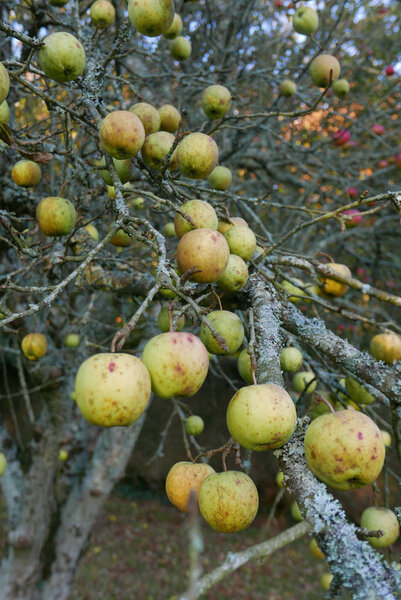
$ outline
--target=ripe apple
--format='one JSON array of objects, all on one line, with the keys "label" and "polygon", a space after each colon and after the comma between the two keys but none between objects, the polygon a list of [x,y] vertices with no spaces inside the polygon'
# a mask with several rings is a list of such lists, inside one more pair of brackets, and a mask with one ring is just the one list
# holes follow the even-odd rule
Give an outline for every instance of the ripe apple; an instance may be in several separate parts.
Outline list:
[{"label": "ripe apple", "polygon": [[169,29],[173,21],[175,11],[174,4],[174,0],[129,0],[128,5],[128,15],[131,22],[136,29],[141,33],[149,37],[155,37],[160,35]]},{"label": "ripe apple", "polygon": [[141,360],[135,356],[123,353],[99,353],[85,360],[79,368],[76,376],[75,385],[76,402],[82,414],[90,423],[104,427],[123,426],[130,425],[137,421],[145,410],[150,399],[151,387],[151,382],[148,370]]},{"label": "ripe apple", "polygon": [[186,60],[191,55],[192,49],[191,43],[188,39],[183,36],[178,36],[170,42],[170,54],[175,60],[182,61]]},{"label": "ripe apple", "polygon": [[354,187],[348,187],[346,190],[347,193],[351,199],[358,197],[358,190]]},{"label": "ripe apple", "polygon": [[206,349],[200,339],[191,333],[185,332],[166,332],[152,338],[147,342],[143,351],[142,360],[149,370],[152,382],[152,388],[156,395],[162,398],[170,398],[174,396],[192,396],[200,389],[207,375],[209,364],[209,357]]},{"label": "ripe apple", "polygon": [[36,186],[39,182],[41,178],[41,170],[40,166],[36,163],[30,160],[19,160],[12,168],[11,175],[12,179],[18,186],[25,187],[31,187]]},{"label": "ripe apple", "polygon": [[108,0],[95,0],[91,7],[90,12],[91,21],[94,26],[100,28],[98,29],[103,29],[110,25],[114,23],[115,19],[115,9],[112,3]]},{"label": "ripe apple", "polygon": [[373,337],[370,342],[370,352],[376,360],[381,360],[388,364],[393,364],[393,362],[401,360],[401,338],[394,333],[382,333],[384,334],[379,334]]},{"label": "ripe apple", "polygon": [[207,318],[210,323],[220,335],[224,338],[228,351],[223,349],[212,335],[210,329],[202,322],[200,329],[200,336],[208,351],[213,354],[234,354],[240,347],[244,338],[244,327],[240,318],[235,313],[225,310],[217,310],[208,314]]},{"label": "ripe apple", "polygon": [[256,247],[256,238],[254,233],[248,226],[236,225],[229,229],[224,235],[230,249],[230,253],[240,256],[245,261],[250,260],[254,254]]},{"label": "ripe apple", "polygon": [[163,232],[166,237],[175,237],[175,227],[174,222],[168,222],[164,225]]},{"label": "ripe apple", "polygon": [[221,473],[214,473],[208,476],[201,485],[199,492],[199,507],[201,515],[209,524],[215,530],[226,533],[235,533],[248,527],[253,521],[257,513],[259,505],[259,500],[257,488],[251,478],[243,472],[235,471],[228,471]]},{"label": "ripe apple", "polygon": [[333,55],[327,54],[321,54],[314,58],[310,66],[310,74],[313,81],[318,87],[327,87],[330,81],[333,82],[338,79],[341,69],[339,62]]},{"label": "ripe apple", "polygon": [[399,169],[401,168],[401,153],[400,153],[394,156],[394,162],[395,166]]},{"label": "ripe apple", "polygon": [[366,540],[375,548],[383,548],[392,545],[398,538],[400,533],[400,529],[397,517],[395,513],[391,509],[383,507],[374,507],[373,506],[365,509],[361,515],[360,524],[362,528],[372,531],[382,530],[385,534],[379,538],[375,537],[366,536]]},{"label": "ripe apple", "polygon": [[354,379],[349,376],[345,377],[345,385],[347,392],[351,399],[360,404],[371,404],[375,401],[375,397],[370,393],[361,385]]},{"label": "ripe apple", "polygon": [[139,102],[130,107],[129,110],[138,116],[142,123],[145,131],[145,135],[147,136],[160,130],[160,126],[161,120],[160,115],[158,111],[155,107],[150,104],[143,102]]},{"label": "ripe apple", "polygon": [[246,347],[240,353],[238,357],[237,365],[239,373],[241,376],[247,383],[252,384],[253,382],[251,371],[251,359]]},{"label": "ripe apple", "polygon": [[99,131],[99,136],[101,144],[104,150],[113,157],[120,160],[130,158],[136,155],[143,145],[145,138],[145,132],[140,118],[130,111],[121,110],[109,113],[102,121]]},{"label": "ripe apple", "polygon": [[72,203],[67,199],[59,197],[46,197],[40,201],[36,209],[36,219],[42,232],[46,235],[51,236],[61,236],[66,235],[71,232],[75,225],[76,221],[76,212]]},{"label": "ripe apple", "polygon": [[44,44],[39,51],[39,60],[42,68],[46,76],[58,82],[68,82],[74,80],[82,74],[85,68],[86,62],[85,50],[79,40],[71,34],[67,32],[55,32],[44,38]]},{"label": "ripe apple", "polygon": [[378,168],[385,168],[389,166],[388,160],[382,159],[378,162]]},{"label": "ripe apple", "polygon": [[[303,393],[307,389],[307,393],[309,394],[315,391],[317,384],[315,377],[314,373],[310,371],[300,371],[294,375],[293,380],[293,386],[295,390],[299,393]],[[308,385],[314,378],[315,380],[309,385]]]},{"label": "ripe apple", "polygon": [[317,29],[319,22],[318,14],[313,8],[306,6],[302,6],[297,9],[293,17],[293,26],[295,31],[303,35],[311,35]]},{"label": "ripe apple", "polygon": [[181,121],[181,116],[178,110],[174,106],[166,104],[157,109],[160,117],[160,130],[167,131],[174,134],[177,130]]},{"label": "ripe apple", "polygon": [[309,545],[311,551],[316,558],[321,559],[325,559],[325,555],[321,550],[317,543],[316,539],[312,538]]},{"label": "ripe apple", "polygon": [[[130,180],[132,176],[131,169],[131,163],[130,159],[120,160],[113,158],[113,162],[119,178],[122,183],[126,183]],[[100,172],[100,174],[104,182],[109,186],[113,186],[113,182],[109,171],[106,167],[106,162],[105,158],[103,157],[100,162],[99,166],[104,167]]]},{"label": "ripe apple", "polygon": [[342,79],[338,79],[333,83],[332,87],[334,92],[337,97],[342,98],[346,96],[349,92],[350,88],[350,85],[347,79],[343,78]]},{"label": "ripe apple", "polygon": [[177,152],[178,165],[183,175],[192,179],[202,179],[208,176],[216,166],[218,162],[219,152],[216,142],[208,135],[201,133],[193,133],[186,136],[178,145]]},{"label": "ripe apple", "polygon": [[5,453],[0,452],[0,477],[3,475],[6,469],[7,465],[7,460],[5,455],[3,454]]},{"label": "ripe apple", "polygon": [[216,282],[219,287],[228,292],[235,292],[243,288],[248,279],[248,267],[244,260],[239,256],[235,254],[230,254],[227,265],[221,276]]},{"label": "ripe apple", "polygon": [[294,347],[287,347],[283,348],[280,354],[280,363],[282,370],[288,372],[292,372],[296,371],[301,367],[303,360],[303,356],[299,349]]},{"label": "ripe apple", "polygon": [[[217,230],[218,220],[215,210],[212,205],[207,202],[200,200],[191,200],[181,205],[180,210],[190,217],[198,228],[203,228]],[[188,232],[196,228],[186,219],[178,213],[176,213],[174,223],[176,236],[180,239]]]},{"label": "ripe apple", "polygon": [[377,478],[381,471],[385,456],[385,448],[380,431],[376,424],[364,413],[351,410],[342,410],[337,412],[324,414],[312,421],[306,431],[304,445],[305,456],[309,467],[316,476],[330,487],[344,490],[362,487],[371,483]]},{"label": "ripe apple", "polygon": [[216,190],[225,191],[230,185],[232,181],[232,175],[231,171],[227,167],[218,165],[213,170],[208,177],[208,182],[211,187]]},{"label": "ripe apple", "polygon": [[221,85],[211,85],[204,90],[201,97],[201,105],[204,112],[208,118],[213,119],[221,118],[229,111],[231,104],[231,95],[229,90],[225,87]]},{"label": "ripe apple", "polygon": [[374,124],[371,128],[372,133],[379,136],[383,135],[385,133],[385,129],[383,125],[379,124]]},{"label": "ripe apple", "polygon": [[[345,284],[336,281],[328,277],[323,280],[322,287],[322,291],[327,294],[337,297],[343,297],[347,291],[349,286]],[[347,277],[352,277],[351,271],[346,265],[338,263],[328,263],[327,266],[334,272]]]},{"label": "ripe apple", "polygon": [[392,65],[388,65],[385,70],[385,72],[386,76],[390,76],[394,75],[395,71],[394,67]]},{"label": "ripe apple", "polygon": [[[142,157],[145,163],[150,167],[157,170],[161,170],[163,166],[163,162],[168,155],[176,137],[171,133],[164,131],[158,131],[147,136],[142,147],[141,152]],[[176,149],[170,158],[169,170],[177,170]]]},{"label": "ripe apple", "polygon": [[290,508],[291,515],[294,520],[298,522],[302,521],[303,519],[297,502],[295,501],[293,501]]},{"label": "ripe apple", "polygon": [[297,84],[293,81],[288,79],[285,79],[281,81],[280,86],[280,94],[285,97],[292,97],[296,92],[297,88]]},{"label": "ripe apple", "polygon": [[224,237],[217,231],[210,229],[195,229],[185,234],[181,239],[177,247],[176,257],[179,271],[182,274],[194,267],[195,271],[190,280],[200,283],[212,283],[218,280],[223,273],[227,265],[230,253],[229,247]]},{"label": "ripe apple", "polygon": [[132,238],[124,231],[121,229],[119,229],[110,240],[110,243],[118,247],[126,247],[130,246],[133,242]]},{"label": "ripe apple", "polygon": [[183,28],[183,23],[181,18],[179,14],[175,12],[174,17],[172,23],[170,26],[163,34],[164,37],[171,40],[177,38],[175,37],[179,36]]},{"label": "ripe apple", "polygon": [[186,419],[185,424],[185,430],[188,435],[194,436],[199,435],[203,432],[204,428],[204,421],[200,416],[196,415],[191,415]]},{"label": "ripe apple", "polygon": [[[6,100],[4,100],[0,105],[0,123],[7,124],[9,123],[10,117],[10,111],[9,106]],[[1,87],[1,82],[0,85]]]},{"label": "ripe apple", "polygon": [[[163,307],[159,313],[158,318],[158,326],[160,330],[164,333],[170,331],[170,323],[168,311],[168,307]],[[185,316],[181,315],[177,323],[175,330],[180,332],[184,328],[185,324]]]},{"label": "ripe apple", "polygon": [[219,219],[218,226],[218,231],[224,235],[228,230],[235,226],[241,226],[248,227],[248,223],[243,218],[239,217],[230,217],[231,222],[220,220]]},{"label": "ripe apple", "polygon": [[330,589],[330,586],[332,581],[334,577],[331,573],[325,573],[321,576],[320,581],[321,585],[323,589],[328,590]]},{"label": "ripe apple", "polygon": [[26,335],[23,339],[21,344],[21,348],[26,358],[30,360],[36,360],[44,356],[47,352],[47,339],[44,334],[36,333],[32,333]]},{"label": "ripe apple", "polygon": [[333,143],[337,146],[343,146],[347,144],[350,141],[351,137],[350,132],[346,129],[341,129],[333,135]]},{"label": "ripe apple", "polygon": [[6,98],[9,92],[10,86],[10,82],[9,75],[7,70],[1,62],[0,64],[0,103],[2,103]]},{"label": "ripe apple", "polygon": [[392,442],[392,437],[390,433],[384,430],[381,430],[381,433],[384,444],[386,447],[390,447]]},{"label": "ripe apple", "polygon": [[226,416],[227,426],[230,433],[244,448],[259,451],[274,449],[283,446],[290,438],[295,430],[297,417],[294,403],[291,397],[284,388],[273,383],[268,384],[250,385],[239,389],[229,403]]},{"label": "ripe apple", "polygon": [[176,463],[172,466],[168,473],[165,484],[165,488],[167,496],[171,503],[183,512],[188,512],[191,492],[195,495],[195,501],[198,501],[199,490],[204,481],[207,477],[215,472],[211,466],[205,463],[194,463],[184,461]]},{"label": "ripe apple", "polygon": [[347,230],[354,227],[361,223],[363,219],[363,216],[361,212],[357,209],[351,209],[344,211],[342,214],[346,215],[351,218],[345,222],[345,226]]},{"label": "ripe apple", "polygon": [[71,333],[66,335],[64,342],[65,346],[72,348],[78,347],[78,346],[80,342],[80,336],[75,333]]}]

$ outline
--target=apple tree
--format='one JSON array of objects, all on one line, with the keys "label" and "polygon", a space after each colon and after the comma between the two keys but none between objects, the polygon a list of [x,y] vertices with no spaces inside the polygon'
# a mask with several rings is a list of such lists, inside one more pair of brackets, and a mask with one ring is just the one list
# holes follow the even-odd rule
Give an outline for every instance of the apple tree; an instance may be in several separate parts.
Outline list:
[{"label": "apple tree", "polygon": [[[0,571],[2,600],[61,600],[69,598],[73,578],[97,516],[116,482],[122,477],[144,423],[150,402],[171,404],[172,416],[182,421],[184,467],[172,464],[166,488],[170,500],[193,517],[190,580],[180,600],[194,600],[248,560],[266,556],[304,535],[314,535],[331,568],[333,594],[346,588],[355,599],[400,597],[401,571],[373,547],[388,547],[398,538],[401,443],[400,209],[401,195],[399,3],[392,1],[266,2],[262,0],[124,0],[85,2],[77,0],[5,0],[1,2],[0,135],[1,140],[0,269],[1,354],[0,483],[8,521],[7,548]],[[200,573],[196,527],[198,500],[201,516],[215,529],[232,534],[251,524],[258,507],[258,491],[252,479],[252,452],[265,452],[267,461],[278,463],[283,484],[297,502],[303,521],[260,544],[230,556],[209,573]],[[202,415],[191,415],[191,399],[208,376],[227,382],[227,430],[223,447],[201,448],[195,437],[203,428]],[[350,521],[334,492],[372,485],[378,502],[357,526]],[[214,473],[207,458],[222,453],[221,472]],[[227,357],[238,353],[238,375],[227,369]]]}]

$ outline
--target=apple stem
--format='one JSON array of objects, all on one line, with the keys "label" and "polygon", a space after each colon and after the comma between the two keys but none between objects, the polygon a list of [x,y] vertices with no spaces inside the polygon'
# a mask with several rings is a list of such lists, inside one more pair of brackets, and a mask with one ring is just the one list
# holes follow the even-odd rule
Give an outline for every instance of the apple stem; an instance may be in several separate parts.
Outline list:
[{"label": "apple stem", "polygon": [[[315,404],[323,403],[327,405],[330,411],[330,412],[334,413],[336,412],[335,410],[329,401],[318,393],[316,392],[315,391],[314,397],[314,401],[312,404],[314,403]],[[317,401],[316,403],[315,399],[316,397]]]},{"label": "apple stem", "polygon": [[334,259],[328,254],[320,251],[314,255],[316,256],[314,257],[323,256],[329,259],[331,261],[329,262],[335,263]]},{"label": "apple stem", "polygon": [[216,298],[218,302],[219,308],[221,310],[223,310],[221,302],[219,295],[215,292],[216,291],[212,289],[211,292]]}]

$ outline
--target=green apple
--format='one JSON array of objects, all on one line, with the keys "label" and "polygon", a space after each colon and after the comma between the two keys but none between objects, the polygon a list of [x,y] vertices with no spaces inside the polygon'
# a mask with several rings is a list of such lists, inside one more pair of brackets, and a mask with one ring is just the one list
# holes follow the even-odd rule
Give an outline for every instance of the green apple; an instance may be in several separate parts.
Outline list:
[{"label": "green apple", "polygon": [[361,516],[360,523],[361,527],[370,531],[382,530],[385,534],[380,537],[371,537],[367,536],[366,539],[374,548],[382,548],[387,547],[395,543],[398,538],[400,533],[400,529],[397,517],[395,513],[391,509],[383,507],[374,507],[372,506],[364,510]]},{"label": "green apple", "polygon": [[179,14],[175,12],[174,16],[173,21],[171,25],[168,30],[163,33],[164,37],[171,40],[174,39],[179,36],[183,28],[183,23],[181,18]]},{"label": "green apple", "polygon": [[343,78],[342,79],[338,79],[333,83],[332,87],[334,92],[337,97],[342,98],[346,96],[349,93],[350,87],[349,81]]},{"label": "green apple", "polygon": [[251,385],[239,389],[229,403],[226,416],[227,426],[231,436],[245,448],[257,451],[269,450],[281,447],[289,440],[295,430],[297,418],[295,406],[291,397],[284,388],[272,383],[267,384]]},{"label": "green apple", "polygon": [[290,508],[291,515],[294,520],[298,522],[302,521],[303,519],[297,502],[295,501],[293,501]]},{"label": "green apple", "polygon": [[66,235],[71,232],[75,225],[76,221],[76,212],[72,203],[67,199],[59,197],[48,197],[41,200],[36,209],[36,219],[42,232],[46,235],[51,236],[61,236]]},{"label": "green apple", "polygon": [[78,347],[78,346],[80,342],[80,336],[75,333],[71,333],[66,335],[64,342],[65,346],[72,348]]},{"label": "green apple", "polygon": [[248,226],[236,225],[227,230],[224,235],[230,249],[230,253],[240,256],[245,261],[250,260],[254,254],[256,247],[256,238],[254,233]]},{"label": "green apple", "polygon": [[97,228],[91,223],[89,223],[85,228],[86,231],[93,240],[97,243],[99,240],[99,234]]},{"label": "green apple", "polygon": [[296,93],[297,87],[296,83],[291,80],[287,79],[284,79],[280,84],[280,94],[285,97],[290,97],[294,95]]},{"label": "green apple", "polygon": [[40,182],[41,178],[41,170],[40,166],[36,163],[30,160],[19,160],[12,168],[11,175],[12,179],[16,185],[23,187],[34,187]]},{"label": "green apple", "polygon": [[82,74],[85,68],[86,62],[85,50],[79,40],[71,34],[67,32],[57,32],[51,34],[44,39],[44,44],[39,51],[39,61],[46,76],[58,82],[68,82],[74,80]]},{"label": "green apple", "polygon": [[123,230],[119,229],[110,240],[110,243],[118,247],[128,247],[133,243],[133,239]]},{"label": "green apple", "polygon": [[65,462],[68,459],[69,455],[67,451],[63,449],[62,448],[59,452],[58,456],[58,460],[61,462]]},{"label": "green apple", "polygon": [[7,124],[9,123],[10,117],[10,111],[9,106],[6,100],[4,100],[0,105],[0,123]]},{"label": "green apple", "polygon": [[202,322],[200,330],[200,337],[209,352],[215,354],[232,354],[236,352],[242,344],[244,337],[244,327],[240,318],[235,313],[224,310],[217,310],[208,314],[207,318],[211,325],[214,327],[218,334],[224,338],[228,350],[224,350],[213,336],[209,328]]},{"label": "green apple", "polygon": [[174,222],[168,222],[164,225],[163,230],[163,232],[166,237],[175,237],[175,227]]},{"label": "green apple", "polygon": [[7,460],[5,455],[3,454],[5,453],[0,452],[0,475],[1,477],[4,473],[6,469],[7,465]]},{"label": "green apple", "polygon": [[149,370],[152,382],[152,388],[155,394],[161,398],[170,398],[174,396],[192,396],[200,389],[207,375],[209,364],[209,358],[206,348],[199,338],[189,332],[167,332],[152,338],[147,342],[143,351],[142,360]]},{"label": "green apple", "polygon": [[241,376],[247,383],[252,384],[253,382],[251,371],[251,358],[246,348],[240,352],[238,358],[237,365],[239,373]]},{"label": "green apple", "polygon": [[330,589],[330,586],[334,576],[330,573],[325,573],[321,576],[320,581],[321,585],[323,589],[328,590]]},{"label": "green apple", "polygon": [[210,229],[195,229],[185,234],[181,239],[177,247],[176,257],[179,271],[182,275],[191,268],[195,270],[190,280],[200,283],[212,283],[217,281],[223,273],[227,265],[230,253],[228,245],[224,237],[217,231]]},{"label": "green apple", "polygon": [[[122,183],[126,183],[130,180],[132,176],[131,169],[131,163],[130,159],[120,160],[113,158],[113,163],[119,178]],[[106,161],[104,157],[100,161],[100,166],[106,168],[100,170],[100,174],[104,182],[109,186],[113,186],[113,182],[110,173],[106,167]]]},{"label": "green apple", "polygon": [[219,287],[228,292],[235,292],[241,289],[247,283],[248,277],[248,267],[244,260],[239,256],[235,254],[230,254],[227,265],[221,276],[216,282]]},{"label": "green apple", "polygon": [[303,357],[301,352],[297,348],[293,347],[287,347],[283,348],[280,354],[280,364],[283,371],[289,372],[293,372],[298,370],[301,366],[303,361]]},{"label": "green apple", "polygon": [[176,132],[181,121],[181,116],[179,112],[173,105],[166,104],[157,109],[160,117],[160,130],[165,131],[172,133]]},{"label": "green apple", "polygon": [[130,205],[133,209],[138,210],[145,208],[146,202],[144,198],[142,197],[137,197],[133,199],[132,200],[130,204]]},{"label": "green apple", "polygon": [[[315,391],[317,384],[315,377],[315,373],[308,371],[300,371],[294,375],[293,380],[293,387],[298,393],[302,393],[306,390],[308,390],[305,392],[309,394]],[[308,385],[314,378],[315,380],[309,385]]]},{"label": "green apple", "polygon": [[167,496],[171,503],[183,512],[188,512],[190,508],[189,504],[191,495],[193,495],[196,505],[198,500],[199,490],[204,481],[207,477],[215,472],[211,466],[205,463],[194,463],[186,461],[181,461],[172,466],[168,473],[165,484],[165,488]]},{"label": "green apple", "polygon": [[291,278],[297,285],[285,279],[281,284],[281,288],[285,290],[285,291],[289,293],[289,300],[294,303],[300,302],[303,298],[307,299],[309,295],[307,291],[301,288],[306,287],[304,282],[298,278]]},{"label": "green apple", "polygon": [[216,190],[225,191],[230,185],[232,181],[232,175],[231,170],[224,166],[218,165],[213,170],[208,177],[208,182],[211,187]]},{"label": "green apple", "polygon": [[245,529],[252,523],[257,513],[259,505],[259,498],[257,489],[251,478],[243,472],[235,471],[228,471],[221,473],[213,473],[204,480],[199,491],[199,507],[201,515],[215,530],[226,533],[234,533]]},{"label": "green apple", "polygon": [[175,228],[175,232],[178,238],[182,238],[186,233],[196,228],[204,228],[217,230],[218,220],[215,210],[212,205],[207,202],[200,200],[191,200],[180,205],[180,210],[191,218],[196,227],[189,221],[178,213],[176,213],[174,222]]},{"label": "green apple", "polygon": [[215,119],[223,117],[229,110],[231,105],[231,95],[229,90],[225,87],[221,85],[211,85],[204,90],[201,97],[201,102],[202,108],[207,117],[211,119]]},{"label": "green apple", "polygon": [[324,560],[325,559],[325,555],[321,550],[315,538],[312,538],[309,545],[311,551],[316,558]]},{"label": "green apple", "polygon": [[31,360],[36,360],[43,357],[47,352],[47,339],[44,334],[36,333],[32,333],[26,335],[23,339],[21,345],[21,349],[27,359]]},{"label": "green apple", "polygon": [[135,104],[128,109],[139,117],[143,125],[145,131],[145,135],[147,136],[158,131],[159,131],[161,122],[160,114],[156,108],[150,104],[144,102],[140,102]]},{"label": "green apple", "polygon": [[227,221],[219,220],[218,225],[218,231],[224,235],[228,230],[235,226],[241,226],[248,227],[248,223],[243,218],[239,217],[230,217],[230,222]]},{"label": "green apple", "polygon": [[148,370],[141,360],[133,355],[122,353],[101,353],[92,356],[84,361],[79,368],[76,376],[75,385],[76,402],[82,414],[90,423],[104,427],[123,426],[130,425],[137,421],[147,407],[151,392],[151,382]]},{"label": "green apple", "polygon": [[183,175],[192,179],[201,179],[205,178],[211,173],[218,163],[219,152],[216,142],[208,135],[201,133],[193,133],[186,136],[179,144],[177,150],[177,155],[178,165]]},{"label": "green apple", "polygon": [[141,120],[131,111],[120,110],[109,113],[102,121],[99,131],[99,136],[101,144],[104,150],[114,158],[121,160],[130,158],[136,155],[141,148],[145,140],[145,132]]},{"label": "green apple", "polygon": [[317,12],[312,8],[308,6],[300,6],[296,11],[293,17],[293,26],[295,31],[303,35],[310,35],[315,32],[319,24],[319,20]]},{"label": "green apple", "polygon": [[304,445],[305,455],[309,468],[318,478],[331,487],[343,490],[362,487],[371,483],[377,478],[381,471],[385,456],[385,448],[380,431],[376,424],[364,413],[352,410],[342,410],[337,412],[324,414],[312,421],[306,431]]},{"label": "green apple", "polygon": [[185,424],[185,430],[188,435],[194,436],[199,435],[203,432],[204,428],[204,421],[200,416],[196,415],[191,415],[186,419]]},{"label": "green apple", "polygon": [[[164,333],[170,331],[170,323],[168,311],[168,307],[163,307],[159,313],[158,318],[158,326],[160,330]],[[185,324],[185,316],[181,315],[177,323],[175,330],[180,332],[184,328]],[[173,314],[174,317],[174,311]]]},{"label": "green apple", "polygon": [[155,37],[160,35],[169,29],[173,21],[175,11],[174,6],[174,0],[129,0],[128,5],[128,15],[131,22],[136,29],[141,33],[149,37]]},{"label": "green apple", "polygon": [[[141,151],[142,158],[147,166],[157,170],[161,170],[163,166],[163,162],[168,155],[174,143],[175,139],[174,134],[164,131],[158,131],[151,134],[146,137],[143,145]],[[175,150],[170,159],[169,169],[174,171],[177,167],[176,152]]]},{"label": "green apple", "polygon": [[283,482],[284,478],[284,473],[281,471],[279,471],[276,476],[276,483],[278,487],[282,489],[283,488],[285,487]]},{"label": "green apple", "polygon": [[384,430],[381,430],[381,433],[384,444],[386,447],[390,447],[392,442],[392,437],[390,433]]},{"label": "green apple", "polygon": [[351,399],[360,404],[371,404],[375,401],[375,397],[370,393],[361,385],[354,379],[348,376],[345,379],[345,385],[347,392]]},{"label": "green apple", "polygon": [[188,59],[191,54],[192,50],[191,42],[183,36],[178,36],[170,42],[170,53],[175,60],[182,61]]},{"label": "green apple", "polygon": [[310,74],[313,81],[318,87],[326,87],[330,81],[333,82],[338,79],[341,69],[340,64],[336,58],[329,54],[321,54],[314,58],[310,66]]},{"label": "green apple", "polygon": [[10,82],[9,75],[7,70],[1,62],[0,64],[0,103],[2,103],[6,98],[9,92],[10,88]]},{"label": "green apple", "polygon": [[97,0],[91,5],[90,14],[92,24],[100,29],[103,29],[115,22],[115,9],[112,3],[108,0]]},{"label": "green apple", "polygon": [[381,360],[388,364],[392,364],[396,361],[401,361],[401,337],[393,333],[382,333],[384,334],[379,334],[373,337],[370,342],[370,352],[376,360]]}]

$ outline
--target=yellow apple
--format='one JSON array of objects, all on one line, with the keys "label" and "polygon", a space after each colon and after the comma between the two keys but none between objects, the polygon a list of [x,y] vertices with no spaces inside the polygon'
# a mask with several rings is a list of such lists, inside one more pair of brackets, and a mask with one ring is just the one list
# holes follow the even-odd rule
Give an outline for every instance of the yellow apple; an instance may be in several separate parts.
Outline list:
[{"label": "yellow apple", "polygon": [[398,538],[400,533],[400,529],[397,517],[395,513],[391,509],[383,507],[373,507],[373,506],[364,510],[361,516],[360,523],[361,527],[370,531],[382,530],[385,534],[380,537],[371,537],[367,536],[366,539],[374,548],[383,548],[392,545]]},{"label": "yellow apple", "polygon": [[195,496],[195,503],[197,503],[200,488],[206,478],[215,472],[211,466],[205,463],[193,463],[186,461],[181,461],[172,466],[167,475],[165,486],[167,496],[171,503],[183,512],[188,512],[191,493]]},{"label": "yellow apple", "polygon": [[44,334],[36,333],[32,333],[26,335],[23,339],[21,344],[21,348],[25,356],[30,360],[36,360],[44,356],[47,352],[47,339]]}]

